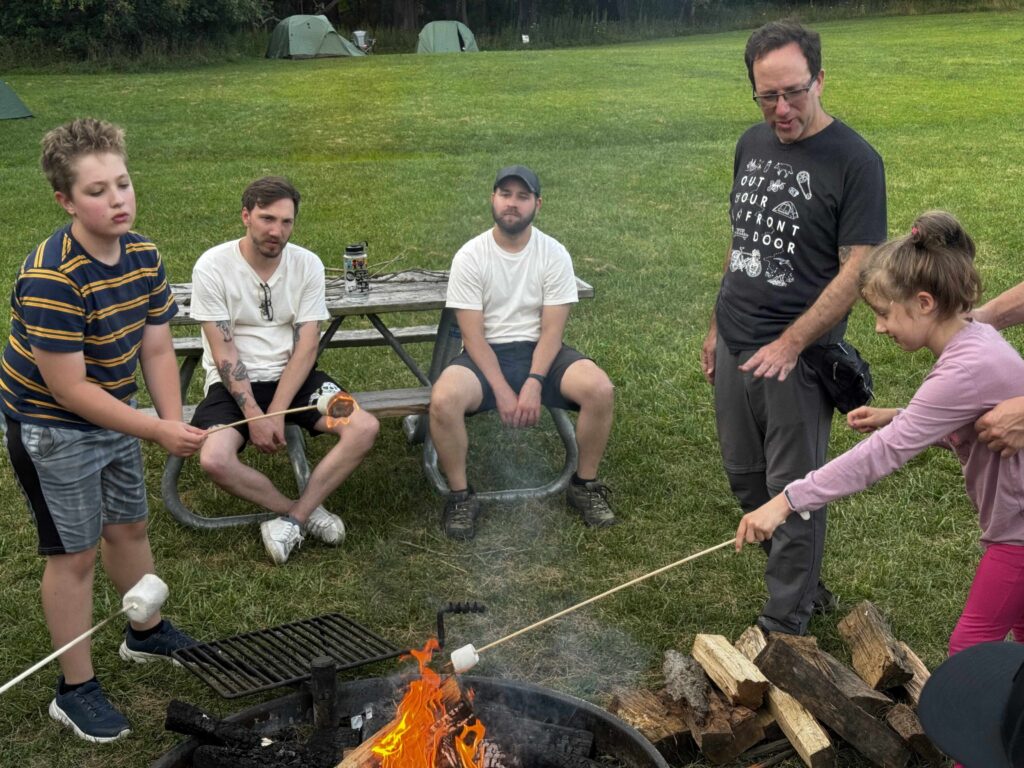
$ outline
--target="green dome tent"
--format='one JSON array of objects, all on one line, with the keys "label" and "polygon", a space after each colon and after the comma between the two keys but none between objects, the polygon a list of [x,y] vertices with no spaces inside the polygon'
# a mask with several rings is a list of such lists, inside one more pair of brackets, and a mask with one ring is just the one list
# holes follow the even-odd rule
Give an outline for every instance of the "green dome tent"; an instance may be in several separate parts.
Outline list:
[{"label": "green dome tent", "polygon": [[30,111],[11,88],[4,81],[0,80],[0,119],[10,119],[32,117],[33,115]]},{"label": "green dome tent", "polygon": [[479,51],[473,32],[462,22],[448,20],[431,22],[424,26],[418,37],[417,53],[464,52],[475,52]]},{"label": "green dome tent", "polygon": [[279,22],[271,37],[266,54],[266,58],[302,58],[344,56],[361,56],[365,54],[338,34],[324,15],[293,15]]}]

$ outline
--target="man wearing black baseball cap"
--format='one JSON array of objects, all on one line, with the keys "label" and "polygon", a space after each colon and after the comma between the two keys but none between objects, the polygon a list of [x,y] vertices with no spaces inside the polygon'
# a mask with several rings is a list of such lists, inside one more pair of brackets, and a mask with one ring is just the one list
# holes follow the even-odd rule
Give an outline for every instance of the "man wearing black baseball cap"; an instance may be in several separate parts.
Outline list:
[{"label": "man wearing black baseball cap", "polygon": [[528,427],[537,423],[542,405],[577,410],[578,468],[566,491],[567,502],[589,526],[608,526],[617,522],[608,502],[609,490],[596,476],[612,427],[614,388],[607,375],[594,362],[561,341],[571,307],[578,299],[572,261],[565,247],[533,226],[533,221],[542,204],[540,180],[532,170],[519,164],[502,168],[495,177],[491,200],[494,226],[465,244],[455,255],[449,279],[446,306],[455,309],[465,351],[451,361],[432,388],[429,431],[451,490],[445,505],[441,527],[449,538],[466,539],[474,537],[480,506],[466,475],[467,437],[465,415],[497,408],[503,424],[510,427]]},{"label": "man wearing black baseball cap", "polygon": [[967,768],[1020,768],[1024,763],[1024,644],[1013,642],[992,642],[973,646],[953,655],[936,669],[923,689],[918,709],[918,714],[927,735],[937,747]]}]

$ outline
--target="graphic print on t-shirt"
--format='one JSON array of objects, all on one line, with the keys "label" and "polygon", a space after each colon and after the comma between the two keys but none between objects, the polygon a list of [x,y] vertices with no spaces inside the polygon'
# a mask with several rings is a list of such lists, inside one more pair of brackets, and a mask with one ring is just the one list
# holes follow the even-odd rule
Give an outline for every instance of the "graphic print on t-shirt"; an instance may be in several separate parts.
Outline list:
[{"label": "graphic print on t-shirt", "polygon": [[778,162],[769,158],[752,158],[745,164],[745,173],[738,179],[734,189],[731,214],[733,221],[733,245],[729,266],[730,272],[741,272],[751,279],[763,279],[770,285],[784,289],[795,281],[794,262],[797,250],[797,238],[801,228],[800,204],[813,198],[811,175],[807,170],[795,170],[790,163]]}]

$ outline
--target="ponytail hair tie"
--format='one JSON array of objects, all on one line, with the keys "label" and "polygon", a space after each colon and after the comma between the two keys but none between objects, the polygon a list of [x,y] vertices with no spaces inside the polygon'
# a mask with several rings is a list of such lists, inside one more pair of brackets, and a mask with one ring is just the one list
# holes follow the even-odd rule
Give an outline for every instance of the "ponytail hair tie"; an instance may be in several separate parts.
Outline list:
[{"label": "ponytail hair tie", "polygon": [[917,226],[916,225],[911,227],[911,235],[916,236],[919,234],[919,230]]}]

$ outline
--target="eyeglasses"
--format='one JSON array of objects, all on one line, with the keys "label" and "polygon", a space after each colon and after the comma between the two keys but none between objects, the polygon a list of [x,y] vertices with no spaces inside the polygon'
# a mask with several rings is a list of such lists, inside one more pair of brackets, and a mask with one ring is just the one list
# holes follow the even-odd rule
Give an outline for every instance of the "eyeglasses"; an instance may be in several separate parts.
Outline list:
[{"label": "eyeglasses", "polygon": [[264,283],[260,283],[263,298],[259,306],[259,310],[262,317],[268,321],[272,321],[274,316],[273,311],[272,298],[270,286]]},{"label": "eyeglasses", "polygon": [[806,86],[790,90],[768,94],[757,94],[755,91],[752,98],[762,109],[772,108],[776,106],[779,98],[784,98],[787,104],[794,105],[804,99],[817,78],[815,74],[808,82]]}]

